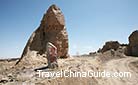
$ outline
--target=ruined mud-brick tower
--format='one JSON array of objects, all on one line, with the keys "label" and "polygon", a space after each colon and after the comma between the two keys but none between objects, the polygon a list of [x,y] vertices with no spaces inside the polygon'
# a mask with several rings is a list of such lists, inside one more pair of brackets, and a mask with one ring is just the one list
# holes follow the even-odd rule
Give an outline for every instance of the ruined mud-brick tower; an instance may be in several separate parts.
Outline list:
[{"label": "ruined mud-brick tower", "polygon": [[51,5],[47,11],[44,15],[41,21],[41,22],[40,26],[36,29],[37,30],[33,32],[25,47],[21,57],[17,63],[15,64],[35,64],[43,62],[45,62],[46,57],[45,59],[44,57],[46,56],[46,46],[47,42],[51,42],[52,43],[56,46],[58,50],[57,53],[58,57],[67,58],[68,56],[68,36],[65,25],[65,20],[63,15],[60,9],[60,8],[55,5]]}]

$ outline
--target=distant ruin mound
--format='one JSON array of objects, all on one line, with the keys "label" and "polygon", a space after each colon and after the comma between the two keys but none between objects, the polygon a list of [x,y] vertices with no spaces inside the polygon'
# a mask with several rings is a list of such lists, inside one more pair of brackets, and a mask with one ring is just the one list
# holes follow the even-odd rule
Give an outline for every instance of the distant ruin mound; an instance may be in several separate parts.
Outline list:
[{"label": "distant ruin mound", "polygon": [[106,42],[102,49],[100,47],[99,50],[96,52],[100,53],[103,53],[108,51],[111,50],[118,51],[128,56],[133,56],[138,57],[138,30],[137,30],[133,32],[132,32],[129,37],[128,40],[129,40],[129,44],[121,44],[117,41],[110,41]]},{"label": "distant ruin mound", "polygon": [[108,43],[107,41],[101,50],[102,53],[112,49],[117,50],[119,48],[120,44],[118,41],[108,41]]},{"label": "distant ruin mound", "polygon": [[127,49],[127,53],[126,54],[130,56],[137,56],[138,58],[138,30],[135,31],[131,33],[133,34],[130,35],[128,39],[129,39],[129,43]]}]

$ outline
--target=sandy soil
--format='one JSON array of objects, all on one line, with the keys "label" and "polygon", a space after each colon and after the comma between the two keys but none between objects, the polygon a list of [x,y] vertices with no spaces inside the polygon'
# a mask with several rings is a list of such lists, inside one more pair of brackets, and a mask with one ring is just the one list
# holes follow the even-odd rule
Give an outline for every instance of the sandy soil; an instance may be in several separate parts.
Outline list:
[{"label": "sandy soil", "polygon": [[82,78],[82,77],[69,78],[65,77],[54,78],[48,77],[50,78],[43,78],[38,76],[38,72],[34,71],[35,68],[46,66],[45,64],[32,68],[23,68],[17,69],[19,68],[14,66],[14,65],[16,61],[0,61],[0,84],[11,85],[77,85],[75,84],[80,85],[137,85],[138,83],[138,59],[137,57],[133,57],[127,56],[123,58],[118,58],[114,57],[110,59],[105,59],[104,62],[102,62],[98,59],[104,59],[99,57],[103,57],[101,56],[82,56],[80,57],[71,57],[67,59],[58,59],[59,67],[58,69],[46,69],[43,71],[60,71],[62,68],[62,71],[66,70],[70,70],[75,72],[77,71],[81,71],[86,72],[84,71],[92,70],[96,72],[99,71],[106,71],[119,72],[123,72],[127,71],[131,72],[132,76],[127,78],[125,77],[121,78],[119,77],[115,78],[107,77],[86,77]]}]

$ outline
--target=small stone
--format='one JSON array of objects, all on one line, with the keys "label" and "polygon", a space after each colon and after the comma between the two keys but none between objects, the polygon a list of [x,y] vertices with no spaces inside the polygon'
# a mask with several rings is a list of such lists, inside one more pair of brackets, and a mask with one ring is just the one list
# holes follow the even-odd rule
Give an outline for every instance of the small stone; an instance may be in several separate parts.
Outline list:
[{"label": "small stone", "polygon": [[7,83],[8,82],[8,78],[2,78],[0,81],[0,83]]}]

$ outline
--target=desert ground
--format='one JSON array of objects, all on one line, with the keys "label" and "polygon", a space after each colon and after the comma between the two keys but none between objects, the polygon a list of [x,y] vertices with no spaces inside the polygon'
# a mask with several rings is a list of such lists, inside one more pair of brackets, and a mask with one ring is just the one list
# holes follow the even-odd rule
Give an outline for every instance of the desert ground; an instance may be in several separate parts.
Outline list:
[{"label": "desert ground", "polygon": [[36,68],[43,67],[47,66],[47,63],[38,65],[37,66],[27,67],[23,67],[21,68],[17,66],[15,66],[15,62],[16,63],[18,59],[1,60],[0,63],[0,84],[3,85],[77,85],[75,84],[80,85],[137,85],[138,81],[138,58],[136,57],[121,55],[121,56],[117,54],[113,55],[112,54],[110,51],[108,51],[103,54],[88,55],[74,56],[70,57],[66,59],[58,59],[59,68],[53,69],[43,69],[43,71],[60,71],[61,69],[64,70],[71,70],[75,72],[76,71],[84,71],[84,72],[89,70],[98,71],[102,71],[107,70],[105,71],[120,72],[131,72],[132,76],[127,78],[125,77],[121,78],[117,77],[118,78],[98,77],[73,77],[69,78],[65,77],[57,77],[59,78],[53,77],[47,77],[49,78],[43,77],[39,77],[37,71],[35,71]]}]

